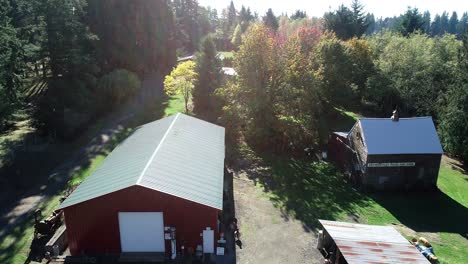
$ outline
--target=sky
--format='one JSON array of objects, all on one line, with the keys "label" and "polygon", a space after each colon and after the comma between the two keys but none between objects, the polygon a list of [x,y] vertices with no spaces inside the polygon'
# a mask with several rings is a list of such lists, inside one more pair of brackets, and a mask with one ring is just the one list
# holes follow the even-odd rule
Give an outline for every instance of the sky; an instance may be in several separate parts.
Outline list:
[{"label": "sky", "polygon": [[[433,18],[435,13],[441,14],[444,11],[449,12],[449,17],[452,11],[457,11],[459,19],[463,12],[468,11],[468,0],[362,0],[360,1],[364,6],[365,11],[375,14],[375,18],[397,16],[405,12],[408,6],[417,7],[421,12],[429,10]],[[298,9],[306,11],[309,16],[315,16],[319,17],[329,10],[334,10],[342,3],[347,6],[350,6],[352,0],[327,0],[329,1],[314,0],[234,0],[235,7],[239,10],[242,5],[250,7],[252,11],[257,11],[262,17],[268,8],[272,8],[274,13],[278,15],[284,12],[290,14]],[[230,4],[230,0],[198,0],[199,4],[206,7],[210,6],[217,9],[219,13]]]}]

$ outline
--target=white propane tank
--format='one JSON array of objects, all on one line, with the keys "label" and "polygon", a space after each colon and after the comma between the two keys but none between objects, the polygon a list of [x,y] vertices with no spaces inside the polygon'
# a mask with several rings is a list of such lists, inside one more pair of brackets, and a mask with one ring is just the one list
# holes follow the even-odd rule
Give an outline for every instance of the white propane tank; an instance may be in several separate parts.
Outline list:
[{"label": "white propane tank", "polygon": [[319,230],[317,238],[317,249],[321,250],[323,247],[323,230]]}]

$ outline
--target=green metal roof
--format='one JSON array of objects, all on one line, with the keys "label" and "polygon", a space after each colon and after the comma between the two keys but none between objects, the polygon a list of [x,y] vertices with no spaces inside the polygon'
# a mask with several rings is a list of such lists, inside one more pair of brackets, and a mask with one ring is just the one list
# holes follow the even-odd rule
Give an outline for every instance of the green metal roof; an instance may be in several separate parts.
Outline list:
[{"label": "green metal roof", "polygon": [[222,210],[224,161],[224,128],[193,117],[178,113],[140,127],[109,154],[102,164],[61,204],[60,208],[64,208],[123,189],[136,185],[142,186],[185,199]]}]

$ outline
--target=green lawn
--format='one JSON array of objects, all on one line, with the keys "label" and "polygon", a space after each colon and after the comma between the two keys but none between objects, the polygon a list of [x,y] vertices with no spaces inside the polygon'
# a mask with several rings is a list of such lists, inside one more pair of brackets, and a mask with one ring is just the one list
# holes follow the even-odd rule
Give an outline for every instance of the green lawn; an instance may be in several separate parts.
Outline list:
[{"label": "green lawn", "polygon": [[[171,97],[170,97],[167,103],[167,107],[165,108],[164,115],[167,116],[178,113],[178,112],[183,113],[185,112],[185,104],[183,95],[176,95]],[[189,100],[189,105],[191,104],[191,100]]]},{"label": "green lawn", "polygon": [[218,54],[222,54],[225,58],[234,58],[234,52],[230,51],[222,51],[218,52]]}]

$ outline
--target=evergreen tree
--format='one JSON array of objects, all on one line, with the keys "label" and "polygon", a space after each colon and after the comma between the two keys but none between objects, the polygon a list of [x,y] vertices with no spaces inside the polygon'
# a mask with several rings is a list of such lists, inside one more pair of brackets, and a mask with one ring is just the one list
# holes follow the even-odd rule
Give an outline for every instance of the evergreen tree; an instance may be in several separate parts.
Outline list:
[{"label": "evergreen tree", "polygon": [[449,30],[449,20],[448,13],[445,11],[444,11],[441,16],[440,23],[441,30],[440,35],[442,35],[448,32]]},{"label": "evergreen tree", "polygon": [[232,34],[232,31],[237,23],[237,12],[234,5],[233,1],[231,0],[228,10],[227,19],[227,31],[229,32],[229,36],[231,32]]},{"label": "evergreen tree", "polygon": [[366,22],[368,26],[365,33],[366,35],[370,35],[377,31],[376,23],[374,15],[370,13],[369,12],[366,16]]},{"label": "evergreen tree", "polygon": [[[176,45],[174,41],[175,33],[174,19],[169,0],[153,1],[124,1],[102,0],[89,0],[89,24],[92,31],[99,37],[98,46],[100,65],[106,73],[114,69],[123,68],[141,75],[147,72],[158,71],[165,74],[172,68],[176,60]],[[191,32],[192,23],[183,21],[193,21],[192,14],[180,21],[187,32]],[[194,36],[188,34],[186,49],[193,49],[198,46]],[[175,12],[188,12],[189,8],[185,7]],[[196,12],[194,3],[189,12]],[[184,1],[184,3],[194,1]]]},{"label": "evergreen tree", "polygon": [[453,85],[449,88],[447,100],[447,105],[444,105],[442,111],[442,118],[440,119],[439,132],[444,149],[461,158],[465,163],[468,162],[468,124],[468,71],[468,35],[464,35],[459,53],[458,74],[457,79]]},{"label": "evergreen tree", "polygon": [[456,35],[457,33],[457,26],[459,22],[458,19],[457,13],[454,11],[451,16],[449,22],[449,24],[448,33]]},{"label": "evergreen tree", "polygon": [[245,8],[243,5],[239,13],[239,22],[250,22],[254,20],[254,17],[252,13],[251,12],[250,8]]},{"label": "evergreen tree", "polygon": [[[5,112],[10,106],[16,98],[16,91],[17,85],[16,78],[18,61],[20,54],[20,43],[17,37],[17,31],[12,24],[11,14],[12,10],[9,0],[0,0],[0,45],[1,49],[0,56],[0,93],[1,97],[0,107],[4,106]],[[0,111],[0,117],[3,115]]]},{"label": "evergreen tree", "polygon": [[206,37],[201,44],[201,49],[196,58],[196,66],[195,70],[197,75],[196,79],[194,83],[193,95],[194,113],[198,116],[208,121],[215,122],[218,117],[219,117],[221,109],[214,93],[216,89],[220,87],[221,85],[222,74],[221,63],[217,55],[216,47],[212,38],[213,37]]},{"label": "evergreen tree", "polygon": [[307,17],[307,15],[305,11],[297,10],[296,10],[290,18],[293,20],[302,19]]},{"label": "evergreen tree", "polygon": [[20,45],[19,40],[16,35],[16,30],[11,23],[11,7],[8,0],[0,0],[0,130],[14,109],[13,108],[13,104],[16,100],[16,96],[18,85],[16,76],[17,70]]},{"label": "evergreen tree", "polygon": [[431,25],[431,36],[437,36],[443,34],[442,31],[441,20],[441,16],[438,14],[436,14],[434,20]]},{"label": "evergreen tree", "polygon": [[366,20],[366,16],[363,11],[364,7],[359,1],[360,0],[353,0],[351,5],[351,9],[353,14],[352,19],[353,17],[353,36],[361,37],[366,31],[368,26],[369,26],[369,22]]},{"label": "evergreen tree", "polygon": [[278,21],[271,8],[270,7],[266,13],[266,14],[263,18],[263,23],[269,28],[275,31],[279,28],[279,24]]},{"label": "evergreen tree", "polygon": [[465,34],[468,34],[468,12],[464,12],[462,16],[459,21],[458,25],[457,26],[457,35],[460,40]]},{"label": "evergreen tree", "polygon": [[425,11],[423,14],[422,20],[423,22],[422,28],[423,32],[429,35],[431,34],[431,16],[429,11]]},{"label": "evergreen tree", "polygon": [[335,32],[336,36],[344,41],[353,37],[359,37],[363,35],[366,31],[371,21],[366,20],[367,16],[363,13],[363,5],[357,0],[353,0],[351,7],[351,9],[343,5],[340,5],[337,10],[332,12],[328,12],[324,14],[324,23],[325,29]]},{"label": "evergreen tree", "polygon": [[175,0],[173,3],[175,19],[176,37],[176,42],[181,53],[191,54],[197,50],[200,39],[202,34],[200,24],[199,8],[197,0]]},{"label": "evergreen tree", "polygon": [[403,16],[401,22],[399,31],[403,34],[401,35],[407,36],[412,33],[416,31],[421,30],[424,24],[423,18],[419,12],[417,8],[408,8],[406,12]]},{"label": "evergreen tree", "polygon": [[335,32],[336,36],[341,39],[344,40],[351,38],[354,34],[353,13],[350,9],[343,5],[340,5],[337,10],[332,12],[328,12],[324,14],[324,25],[325,29]]}]

